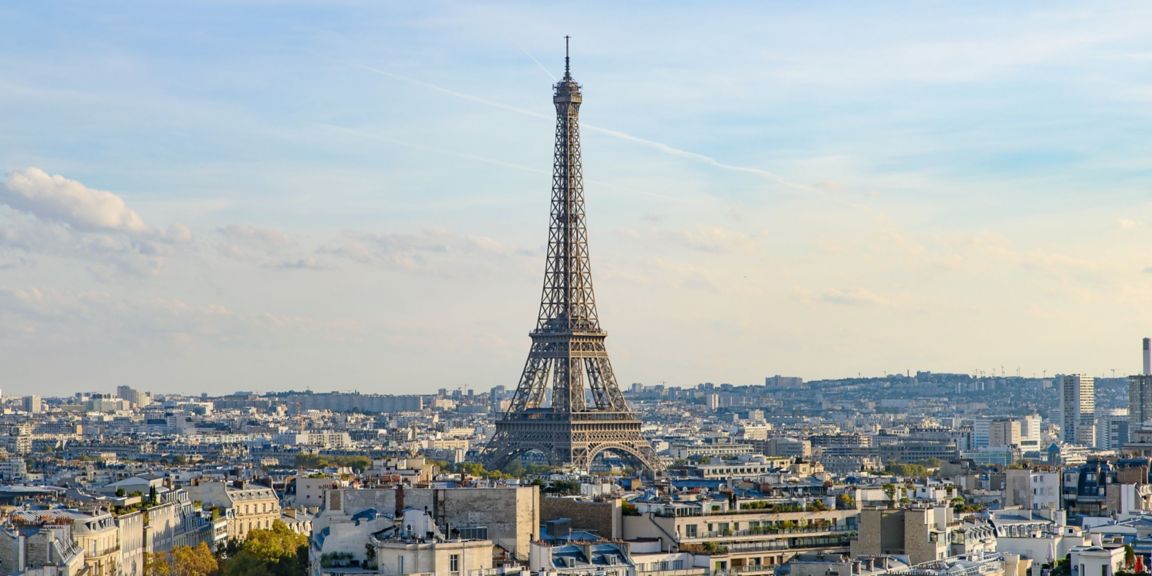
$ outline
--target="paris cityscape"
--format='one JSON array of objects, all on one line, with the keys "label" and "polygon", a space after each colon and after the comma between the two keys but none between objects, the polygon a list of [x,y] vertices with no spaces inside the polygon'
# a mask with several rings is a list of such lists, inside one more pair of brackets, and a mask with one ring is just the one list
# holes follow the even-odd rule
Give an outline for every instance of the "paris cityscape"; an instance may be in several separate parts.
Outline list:
[{"label": "paris cityscape", "polygon": [[1144,247],[1152,240],[1146,134],[1152,8],[1134,3],[789,5],[783,3],[649,6],[269,1],[73,4],[53,1],[0,8],[10,33],[1,50],[0,258],[0,575],[77,576],[351,575],[542,576],[1132,576],[1152,572],[1152,271]]}]

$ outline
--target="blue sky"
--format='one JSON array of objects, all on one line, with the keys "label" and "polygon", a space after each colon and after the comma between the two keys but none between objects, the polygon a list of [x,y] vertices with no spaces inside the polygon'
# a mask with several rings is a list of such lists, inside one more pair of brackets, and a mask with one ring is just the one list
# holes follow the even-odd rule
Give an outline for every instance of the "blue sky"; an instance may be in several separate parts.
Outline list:
[{"label": "blue sky", "polygon": [[814,378],[911,370],[1127,373],[1137,369],[1139,338],[1152,331],[1150,152],[1152,42],[1145,30],[1152,8],[1137,2],[604,3],[344,2],[219,1],[195,2],[37,2],[0,5],[0,170],[0,358],[7,368],[3,392],[106,390],[124,383],[157,391],[308,388],[400,392],[516,384],[535,314],[543,265],[552,139],[550,84],[562,71],[563,35],[572,35],[573,75],[584,85],[583,132],[594,276],[611,353],[621,382],[756,382],[776,372]]}]

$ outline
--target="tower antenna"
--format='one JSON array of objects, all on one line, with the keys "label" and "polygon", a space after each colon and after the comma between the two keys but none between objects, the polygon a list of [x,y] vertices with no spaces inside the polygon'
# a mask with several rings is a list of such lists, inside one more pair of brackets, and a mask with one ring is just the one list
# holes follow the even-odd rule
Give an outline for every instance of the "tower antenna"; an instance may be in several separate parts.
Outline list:
[{"label": "tower antenna", "polygon": [[569,42],[570,36],[566,35],[565,38],[565,78],[570,80],[570,67],[569,46]]}]

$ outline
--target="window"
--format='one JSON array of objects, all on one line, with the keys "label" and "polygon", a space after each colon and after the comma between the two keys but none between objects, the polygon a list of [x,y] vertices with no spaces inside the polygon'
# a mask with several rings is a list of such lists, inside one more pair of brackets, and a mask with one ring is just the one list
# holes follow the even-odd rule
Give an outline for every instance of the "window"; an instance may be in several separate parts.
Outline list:
[{"label": "window", "polygon": [[450,557],[450,572],[456,573],[460,571],[460,554],[451,554]]},{"label": "window", "polygon": [[698,537],[698,526],[695,524],[689,524],[685,526],[685,536],[688,538],[694,538]]}]

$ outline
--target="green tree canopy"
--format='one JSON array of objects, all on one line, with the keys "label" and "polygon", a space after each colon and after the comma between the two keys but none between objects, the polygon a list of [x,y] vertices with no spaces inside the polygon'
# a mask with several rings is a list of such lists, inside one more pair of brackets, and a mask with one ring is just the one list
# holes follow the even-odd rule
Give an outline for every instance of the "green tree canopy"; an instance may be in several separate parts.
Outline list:
[{"label": "green tree canopy", "polygon": [[224,563],[224,576],[304,576],[307,571],[307,537],[291,530],[286,524],[278,520],[273,522],[272,529],[255,529],[250,531],[246,539],[240,544],[238,552]]},{"label": "green tree canopy", "polygon": [[148,553],[145,558],[146,564],[146,575],[151,576],[213,576],[219,572],[219,565],[217,559],[205,542],[201,542],[197,547],[179,546],[167,553]]}]

